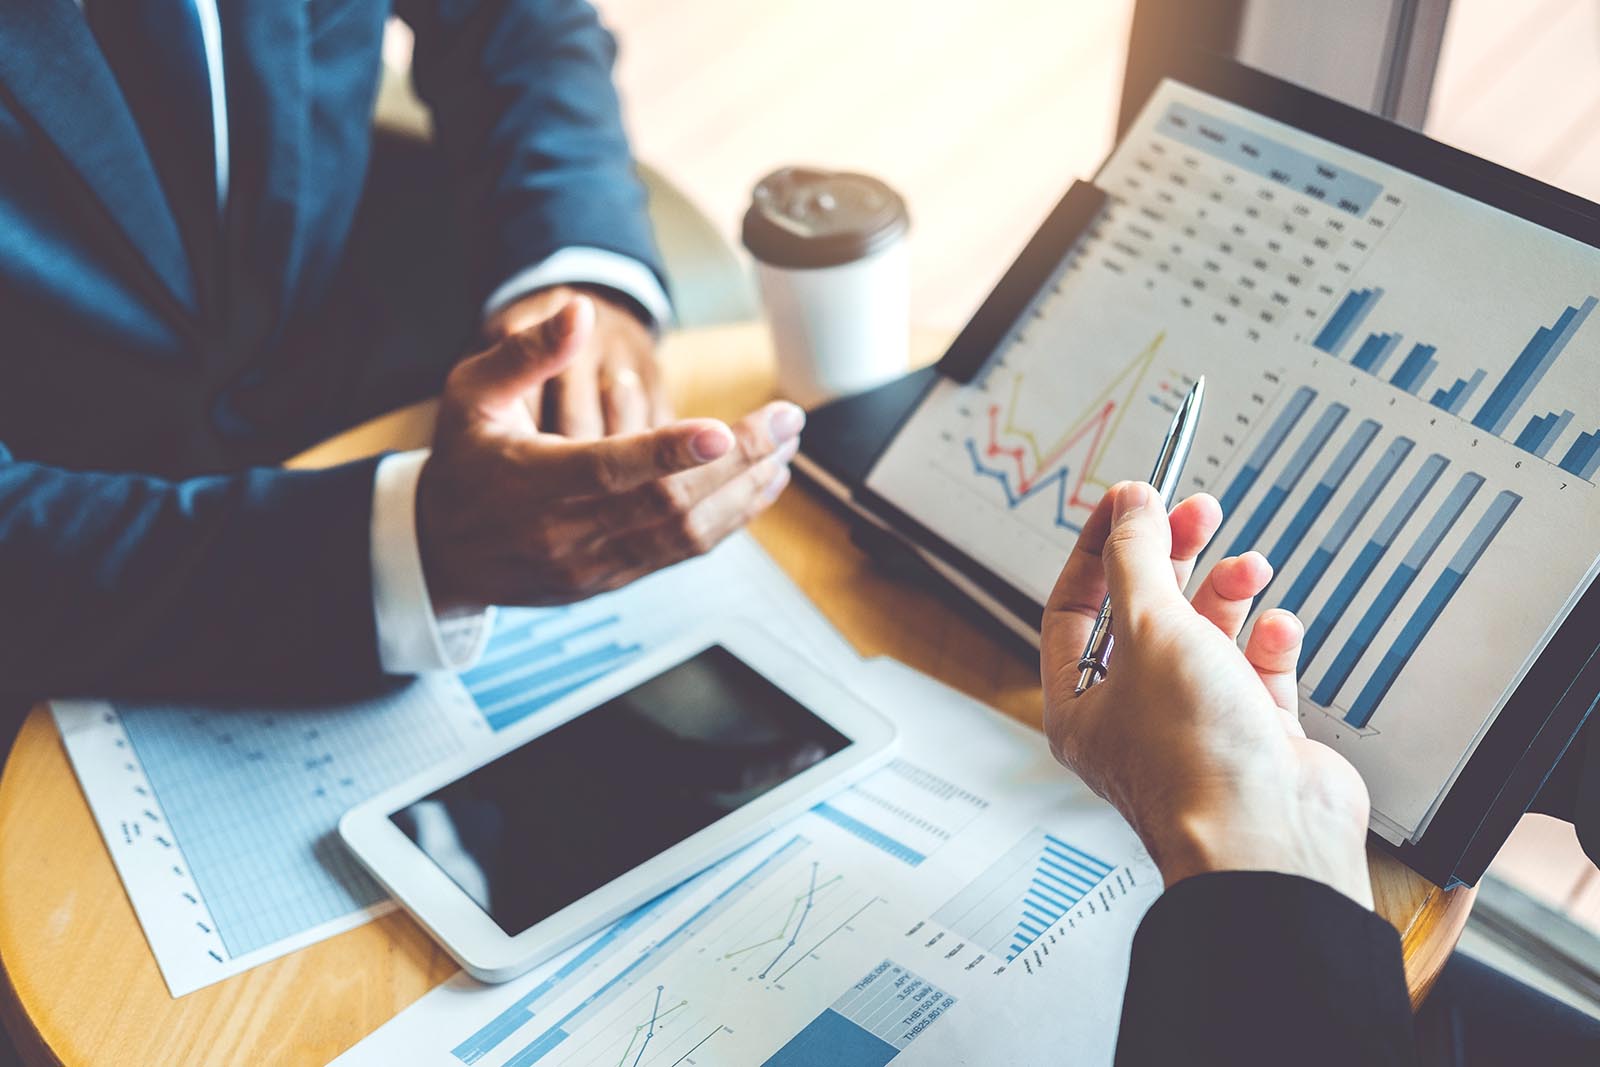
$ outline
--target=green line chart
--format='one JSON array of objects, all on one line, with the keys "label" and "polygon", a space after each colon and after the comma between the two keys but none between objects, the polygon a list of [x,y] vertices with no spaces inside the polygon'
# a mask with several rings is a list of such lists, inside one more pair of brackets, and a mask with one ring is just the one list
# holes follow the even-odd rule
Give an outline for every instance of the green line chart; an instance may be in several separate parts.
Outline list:
[{"label": "green line chart", "polygon": [[777,959],[762,972],[761,977],[765,977],[766,971],[770,970],[794,944],[815,903],[817,896],[841,880],[842,875],[835,875],[820,883],[815,882],[818,865],[814,862],[811,866],[812,883],[805,892],[795,895],[791,902],[789,910],[777,932],[766,938],[731,950],[723,954],[722,960],[737,959],[761,949],[788,940]]},{"label": "green line chart", "polygon": [[[654,1002],[650,1018],[636,1026],[618,1062],[618,1067],[638,1067],[656,1033],[657,1027],[688,1005],[687,1000],[682,1000],[666,1009],[662,1009],[663,985],[656,986]],[[637,1046],[637,1055],[633,1053]]]}]

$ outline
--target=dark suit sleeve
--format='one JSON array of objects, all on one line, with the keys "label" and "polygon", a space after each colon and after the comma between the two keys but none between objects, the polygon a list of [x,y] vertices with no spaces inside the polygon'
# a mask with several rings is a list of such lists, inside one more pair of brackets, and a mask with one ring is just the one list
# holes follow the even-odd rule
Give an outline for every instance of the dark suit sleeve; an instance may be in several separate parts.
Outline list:
[{"label": "dark suit sleeve", "polygon": [[316,472],[260,470],[172,483],[139,475],[79,473],[13,460],[0,447],[0,692],[13,700],[73,696],[164,699],[325,699],[370,691],[383,684],[376,651],[370,564],[370,513],[375,460]]},{"label": "dark suit sleeve", "polygon": [[1399,936],[1384,920],[1327,886],[1303,878],[1267,872],[1227,872],[1196,876],[1172,886],[1147,913],[1135,937],[1116,1056],[1118,1067],[1177,1064],[1212,1065],[1266,1064],[1386,1067],[1417,1062]]},{"label": "dark suit sleeve", "polygon": [[614,39],[585,0],[401,0],[396,8],[415,30],[414,79],[419,95],[433,112],[436,140],[446,154],[474,215],[471,228],[482,260],[476,291],[483,297],[514,274],[569,246],[587,246],[622,254],[648,265],[664,282],[646,209],[646,196],[634,168],[611,75],[616,50]]}]

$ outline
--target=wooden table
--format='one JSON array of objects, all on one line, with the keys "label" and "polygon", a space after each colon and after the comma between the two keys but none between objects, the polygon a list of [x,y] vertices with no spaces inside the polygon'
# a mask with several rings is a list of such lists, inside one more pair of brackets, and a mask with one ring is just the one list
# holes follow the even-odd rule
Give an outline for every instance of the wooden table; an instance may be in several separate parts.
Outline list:
[{"label": "wooden table", "polygon": [[[0,1012],[30,1064],[325,1064],[455,971],[454,965],[407,916],[396,913],[177,1000],[170,998],[76,782],[53,724],[42,707],[28,717],[0,780],[0,962],[7,982],[0,992]],[[757,538],[862,654],[891,655],[1035,726],[1041,719],[1037,664],[962,615],[936,594],[884,575],[850,542],[844,522],[822,499],[793,489],[753,527]],[[727,417],[752,409],[769,396],[774,378],[765,331],[750,325],[679,334],[668,341],[665,356],[679,411]],[[1372,874],[1378,910],[1402,933],[1412,1000],[1419,1003],[1457,940],[1471,903],[1471,892],[1442,892],[1384,855],[1373,855]],[[424,445],[431,434],[432,406],[424,403],[372,421],[298,457],[294,465],[318,466],[391,448]],[[938,353],[943,337],[921,336],[916,346],[925,360]]]}]

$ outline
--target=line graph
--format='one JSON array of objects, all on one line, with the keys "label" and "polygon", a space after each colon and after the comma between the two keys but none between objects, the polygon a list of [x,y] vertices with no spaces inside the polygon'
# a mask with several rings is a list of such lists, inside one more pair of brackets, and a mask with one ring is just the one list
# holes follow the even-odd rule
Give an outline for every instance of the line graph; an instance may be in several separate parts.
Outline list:
[{"label": "line graph", "polygon": [[796,944],[806,919],[810,914],[814,905],[817,888],[816,880],[818,864],[813,862],[811,867],[809,888],[804,895],[804,906],[787,942],[762,972],[757,976],[764,981],[770,972],[776,967]]},{"label": "line graph", "polygon": [[1097,393],[1079,408],[1078,415],[1045,444],[1045,434],[1028,426],[1020,411],[1029,395],[1027,391],[1028,373],[1019,371],[1012,378],[1008,402],[988,404],[982,414],[983,442],[974,432],[963,443],[975,476],[998,483],[1008,508],[1014,510],[1033,498],[1055,492],[1054,527],[1076,533],[1082,525],[1072,519],[1073,513],[1090,510],[1110,483],[1100,476],[1100,464],[1134,400],[1144,385],[1167,336],[1162,330]]},{"label": "line graph", "polygon": [[[657,1026],[687,1006],[688,1000],[682,1000],[663,1012],[661,1003],[665,987],[657,984],[650,1018],[636,1026],[618,1062],[618,1067],[638,1067],[656,1033]],[[633,1050],[637,1044],[637,1055]]]},{"label": "line graph", "polygon": [[836,875],[819,884],[816,881],[818,865],[814,862],[811,866],[811,883],[806,892],[795,895],[791,902],[789,911],[775,934],[757,942],[727,952],[723,955],[722,960],[733,960],[781,941],[788,937],[788,941],[779,955],[759,976],[763,978],[788,950],[793,948],[806,919],[810,914],[818,894],[840,881],[842,876]]},{"label": "line graph", "polygon": [[779,973],[771,979],[775,983],[781,983],[786,976],[835,936],[851,928],[851,924],[860,918],[873,905],[881,902],[883,897],[873,896],[827,932],[813,942]]}]

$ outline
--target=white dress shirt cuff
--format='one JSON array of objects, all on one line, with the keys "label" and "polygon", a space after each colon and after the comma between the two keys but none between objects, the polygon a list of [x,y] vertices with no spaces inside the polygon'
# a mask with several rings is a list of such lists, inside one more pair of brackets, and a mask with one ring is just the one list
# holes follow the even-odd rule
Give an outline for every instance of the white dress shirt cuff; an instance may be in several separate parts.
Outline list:
[{"label": "white dress shirt cuff", "polygon": [[434,611],[420,555],[415,519],[416,488],[428,450],[389,455],[380,461],[375,475],[370,530],[370,546],[374,607],[380,666],[389,674],[413,674],[438,670],[462,671],[480,659],[492,628],[493,608],[463,611],[440,617]]},{"label": "white dress shirt cuff", "polygon": [[653,320],[652,325],[659,330],[671,324],[672,312],[670,300],[653,271],[636,259],[598,248],[573,246],[558,251],[541,262],[517,273],[498,287],[488,298],[483,309],[483,318],[487,320],[515,300],[536,290],[564,284],[589,284],[603,286],[620,292],[636,301]]}]

